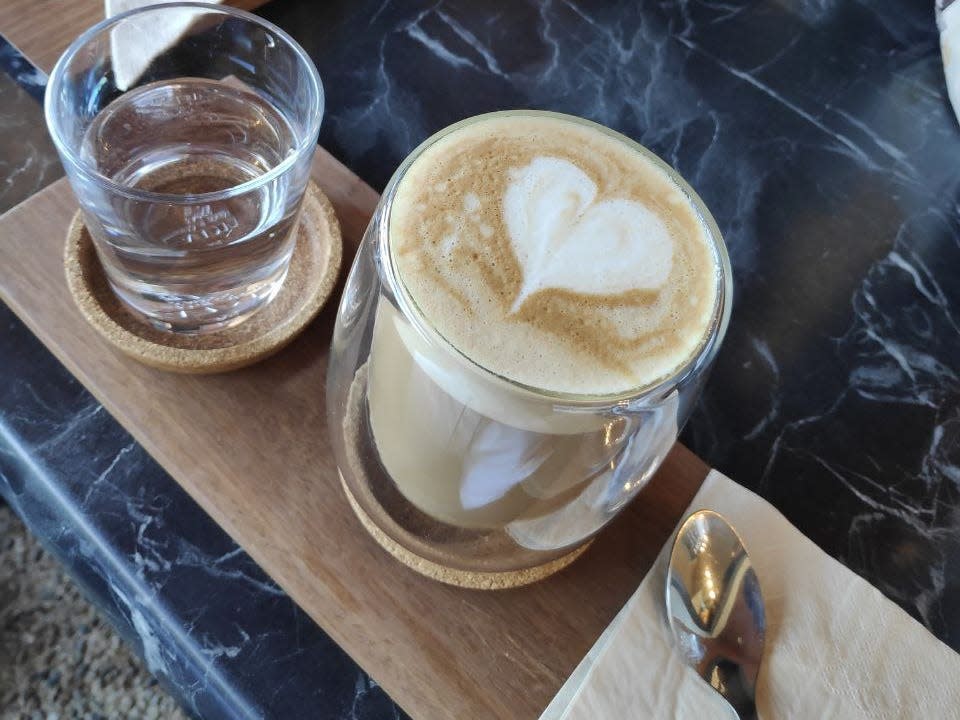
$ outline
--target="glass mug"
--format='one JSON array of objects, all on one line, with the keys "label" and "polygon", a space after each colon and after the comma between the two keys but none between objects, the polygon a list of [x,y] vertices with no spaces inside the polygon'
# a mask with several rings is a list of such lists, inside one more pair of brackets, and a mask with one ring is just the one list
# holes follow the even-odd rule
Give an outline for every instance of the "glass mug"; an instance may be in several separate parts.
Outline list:
[{"label": "glass mug", "polygon": [[631,500],[660,466],[687,420],[728,326],[732,290],[729,260],[717,225],[699,197],[672,168],[641,146],[608,129],[585,120],[535,111],[511,111],[490,116],[554,116],[572,121],[619,140],[663,170],[689,200],[713,246],[717,276],[717,297],[706,335],[694,357],[668,377],[652,386],[605,398],[541,391],[509,380],[473,362],[446,341],[417,308],[400,277],[392,250],[390,216],[398,184],[417,157],[446,134],[489,116],[479,116],[448,127],[425,141],[402,163],[385,190],[360,247],[346,285],[335,326],[327,382],[328,423],[341,480],[354,511],[374,538],[397,559],[431,577],[461,586],[487,588],[516,586],[546,576],[574,559],[593,536]]},{"label": "glass mug", "polygon": [[286,276],[296,239],[294,230],[309,176],[325,102],[318,71],[303,49],[282,30],[250,13],[201,3],[173,3],[140,8],[112,17],[89,29],[69,46],[52,71],[45,97],[46,120],[111,288],[129,310],[158,329],[187,333],[209,332],[238,324],[276,297]]}]

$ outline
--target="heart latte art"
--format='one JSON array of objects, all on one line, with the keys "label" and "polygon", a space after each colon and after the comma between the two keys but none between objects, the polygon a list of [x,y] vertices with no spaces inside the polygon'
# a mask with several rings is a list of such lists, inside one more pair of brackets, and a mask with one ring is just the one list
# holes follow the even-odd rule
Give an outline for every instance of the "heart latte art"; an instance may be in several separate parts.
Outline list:
[{"label": "heart latte art", "polygon": [[514,311],[534,292],[550,288],[595,295],[614,295],[637,289],[657,290],[667,280],[672,264],[672,241],[664,223],[642,204],[631,200],[617,199],[597,201],[597,185],[574,164],[561,158],[537,157],[526,167],[513,172],[503,200],[503,217],[523,278],[519,294],[513,305]]},{"label": "heart latte art", "polygon": [[403,285],[430,324],[465,356],[494,373],[539,389],[581,395],[608,395],[637,389],[659,381],[686,363],[699,350],[710,327],[717,296],[717,261],[715,247],[690,199],[658,165],[622,138],[556,115],[490,115],[451,131],[424,150],[400,179],[391,209],[389,247]]}]

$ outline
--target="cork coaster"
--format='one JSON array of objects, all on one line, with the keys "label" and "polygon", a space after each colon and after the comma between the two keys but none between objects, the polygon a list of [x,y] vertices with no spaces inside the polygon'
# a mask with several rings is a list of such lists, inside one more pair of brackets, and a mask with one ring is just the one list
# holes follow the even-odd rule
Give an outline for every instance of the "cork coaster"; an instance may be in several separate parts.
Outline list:
[{"label": "cork coaster", "polygon": [[277,296],[265,307],[237,326],[201,335],[186,335],[159,330],[130,313],[111,290],[79,211],[75,215],[68,231],[65,252],[65,269],[68,288],[83,316],[108,342],[129,356],[152,367],[179,373],[206,374],[230,371],[259,361],[283,348],[315,317],[330,296],[339,274],[343,251],[340,228],[331,203],[312,180],[307,189],[296,231],[297,239],[287,276]]},{"label": "cork coaster", "polygon": [[558,572],[568,566],[589,548],[591,540],[567,554],[542,565],[515,571],[489,572],[468,571],[448,567],[421,557],[405,548],[385,534],[360,506],[340,474],[341,485],[351,507],[363,526],[376,542],[398,561],[415,571],[432,579],[448,584],[468,589],[491,590],[499,590],[520,587],[542,580]]}]

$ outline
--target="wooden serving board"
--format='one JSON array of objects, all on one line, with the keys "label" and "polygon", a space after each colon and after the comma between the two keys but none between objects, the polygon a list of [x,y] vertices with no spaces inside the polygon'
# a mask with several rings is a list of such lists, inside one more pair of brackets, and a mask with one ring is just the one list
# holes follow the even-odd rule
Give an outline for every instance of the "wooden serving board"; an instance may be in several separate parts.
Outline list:
[{"label": "wooden serving board", "polygon": [[[649,486],[572,567],[536,585],[509,591],[486,592],[457,589],[423,578],[392,559],[364,532],[342,493],[326,435],[324,401],[325,371],[336,306],[335,298],[301,337],[278,355],[252,367],[219,376],[178,376],[142,366],[117,352],[86,325],[67,292],[62,263],[64,236],[77,203],[66,181],[61,179],[0,218],[0,296],[48,347],[214,519],[414,718],[536,718],[641,580],[708,471],[705,464],[679,444]],[[347,268],[377,200],[377,194],[321,148],[314,162],[314,177],[333,202],[343,227]]]}]

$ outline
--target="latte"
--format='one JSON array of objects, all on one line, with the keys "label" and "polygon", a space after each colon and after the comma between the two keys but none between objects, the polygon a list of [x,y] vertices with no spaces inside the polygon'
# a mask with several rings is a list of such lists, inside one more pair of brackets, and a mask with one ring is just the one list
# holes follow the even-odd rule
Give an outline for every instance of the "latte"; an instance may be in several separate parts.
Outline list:
[{"label": "latte", "polygon": [[718,253],[691,199],[655,160],[626,139],[595,126],[553,114],[490,115],[456,128],[427,147],[401,177],[393,199],[389,221],[390,253],[402,285],[427,321],[458,351],[490,372],[535,389],[567,394],[598,396],[618,394],[647,387],[671,375],[697,354],[710,332],[718,294]]}]

